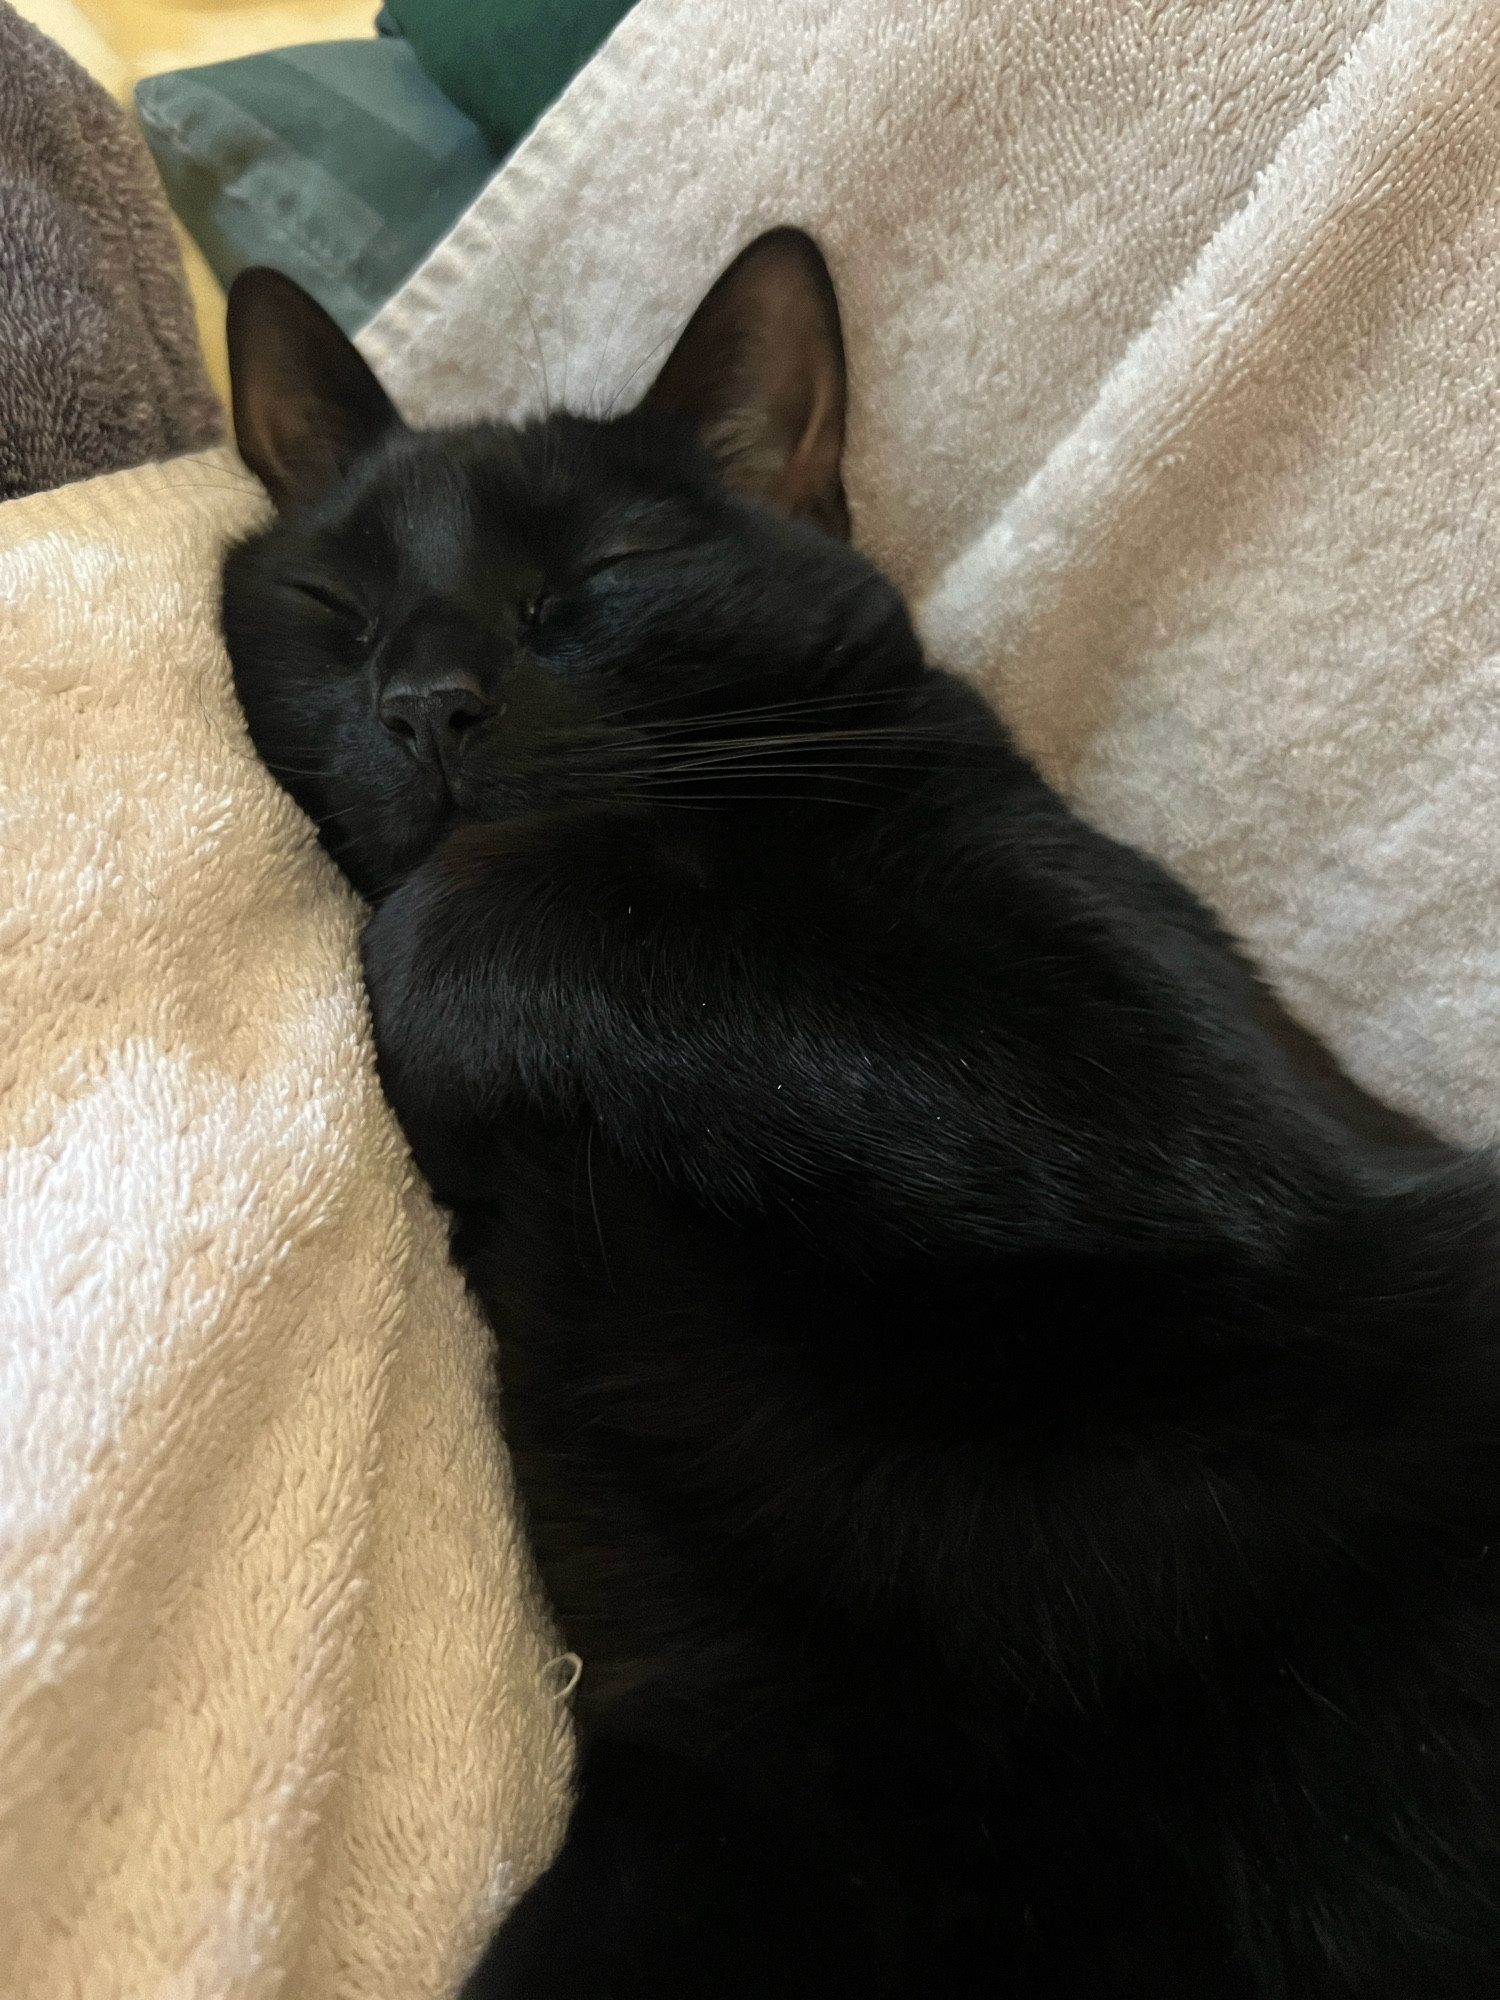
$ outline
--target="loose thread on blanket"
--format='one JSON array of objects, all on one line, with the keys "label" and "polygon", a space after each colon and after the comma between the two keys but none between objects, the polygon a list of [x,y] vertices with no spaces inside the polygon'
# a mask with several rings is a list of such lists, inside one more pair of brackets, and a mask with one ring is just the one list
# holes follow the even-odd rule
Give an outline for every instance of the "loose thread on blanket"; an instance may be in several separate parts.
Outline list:
[{"label": "loose thread on blanket", "polygon": [[565,1652],[548,1661],[542,1669],[542,1678],[544,1689],[551,1699],[558,1701],[568,1698],[575,1690],[582,1676],[583,1664],[581,1657],[574,1652]]}]

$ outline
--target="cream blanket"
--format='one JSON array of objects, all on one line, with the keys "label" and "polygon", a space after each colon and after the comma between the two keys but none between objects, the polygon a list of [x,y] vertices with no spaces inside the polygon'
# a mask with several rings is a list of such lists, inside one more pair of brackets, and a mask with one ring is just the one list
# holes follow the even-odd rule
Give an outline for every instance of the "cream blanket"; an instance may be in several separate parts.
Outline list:
[{"label": "cream blanket", "polygon": [[[716,0],[644,0],[453,235],[366,333],[365,348],[415,418],[631,400],[713,274],[758,229],[797,220],[826,245],[846,313],[854,392],[849,483],[859,538],[911,590],[935,653],[977,678],[1084,812],[1164,857],[1248,937],[1295,1007],[1371,1085],[1471,1139],[1500,1133],[1500,21],[1493,0]],[[19,1949],[7,1995],[430,1994],[479,1918],[535,1865],[553,1832],[565,1751],[482,1410],[482,1348],[373,1092],[351,951],[355,915],[292,812],[246,758],[209,628],[214,549],[249,504],[183,465],[4,509],[3,792],[4,1344],[0,1352],[0,1950]]]},{"label": "cream blanket", "polygon": [[559,1826],[570,1752],[544,1618],[528,1586],[490,1404],[489,1338],[449,1264],[440,1219],[412,1178],[373,1073],[355,951],[359,913],[301,817],[253,759],[216,634],[217,556],[265,503],[226,450],[16,500],[0,508],[0,1743],[0,1990],[8,1999],[417,2000],[448,1991],[490,1918],[544,1861]]}]

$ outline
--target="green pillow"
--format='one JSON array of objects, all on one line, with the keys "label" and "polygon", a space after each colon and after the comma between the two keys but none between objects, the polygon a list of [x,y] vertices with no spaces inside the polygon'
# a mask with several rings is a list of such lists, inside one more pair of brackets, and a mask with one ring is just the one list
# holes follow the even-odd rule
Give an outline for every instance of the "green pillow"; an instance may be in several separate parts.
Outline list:
[{"label": "green pillow", "polygon": [[350,334],[368,319],[457,219],[498,165],[497,152],[427,76],[410,46],[397,38],[306,45],[152,77],[136,86],[136,107],[172,205],[222,283],[250,264],[271,264],[297,279]]},{"label": "green pillow", "polygon": [[483,132],[496,152],[507,152],[545,110],[629,10],[629,0],[386,0],[384,12],[394,19],[430,77]]}]

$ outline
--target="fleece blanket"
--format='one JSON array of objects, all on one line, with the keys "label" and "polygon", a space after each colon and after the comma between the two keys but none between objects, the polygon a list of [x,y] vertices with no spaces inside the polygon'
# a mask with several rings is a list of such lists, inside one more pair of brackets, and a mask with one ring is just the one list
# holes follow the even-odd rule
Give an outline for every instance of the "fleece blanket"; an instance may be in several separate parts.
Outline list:
[{"label": "fleece blanket", "polygon": [[567,1677],[524,1565],[493,1409],[489,1337],[447,1260],[444,1226],[412,1175],[374,1076],[357,968],[358,909],[295,809],[254,760],[216,633],[217,563],[225,539],[257,521],[265,499],[225,449],[13,501],[0,509],[0,1725],[0,1988],[9,2000],[390,2000],[450,1992],[493,1918],[545,1861],[558,1835],[568,1781]]}]

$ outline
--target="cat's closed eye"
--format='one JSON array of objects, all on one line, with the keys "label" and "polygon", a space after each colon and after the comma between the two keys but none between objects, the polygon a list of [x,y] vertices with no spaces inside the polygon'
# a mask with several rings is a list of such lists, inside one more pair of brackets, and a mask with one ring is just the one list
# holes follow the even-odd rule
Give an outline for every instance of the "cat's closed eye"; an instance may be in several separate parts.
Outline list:
[{"label": "cat's closed eye", "polygon": [[319,581],[297,578],[289,586],[303,599],[317,606],[344,627],[363,644],[372,636],[375,622],[367,608],[348,595]]},{"label": "cat's closed eye", "polygon": [[[652,558],[667,556],[676,553],[681,544],[637,543],[607,550],[585,565],[571,580],[571,588],[577,588],[607,573],[619,571]],[[519,605],[520,624],[526,629],[538,629],[549,621],[567,594],[567,589],[546,584],[538,587],[521,598]]]}]

